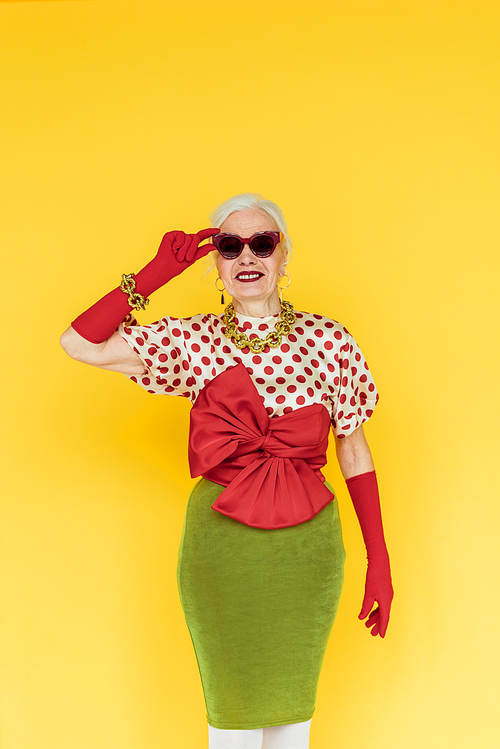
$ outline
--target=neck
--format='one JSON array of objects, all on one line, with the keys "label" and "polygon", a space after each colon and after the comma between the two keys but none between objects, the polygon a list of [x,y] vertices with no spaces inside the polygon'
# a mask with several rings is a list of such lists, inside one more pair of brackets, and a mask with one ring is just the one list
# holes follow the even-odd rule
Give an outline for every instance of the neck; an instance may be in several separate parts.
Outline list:
[{"label": "neck", "polygon": [[278,314],[282,310],[277,292],[265,300],[240,299],[232,298],[233,306],[236,313],[251,317],[266,317]]}]

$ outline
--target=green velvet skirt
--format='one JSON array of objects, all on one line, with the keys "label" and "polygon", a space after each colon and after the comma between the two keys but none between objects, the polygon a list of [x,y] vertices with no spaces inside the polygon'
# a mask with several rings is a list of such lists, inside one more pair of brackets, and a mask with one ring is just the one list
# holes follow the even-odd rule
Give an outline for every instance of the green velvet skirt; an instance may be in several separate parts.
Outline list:
[{"label": "green velvet skirt", "polygon": [[177,574],[180,597],[197,658],[205,699],[209,724],[220,729],[248,729],[306,721],[313,716],[319,674],[338,605],[342,586],[345,554],[336,497],[313,519],[294,527],[272,530],[252,528],[212,510],[211,506],[224,487],[202,478],[194,488],[189,498],[180,548]]}]

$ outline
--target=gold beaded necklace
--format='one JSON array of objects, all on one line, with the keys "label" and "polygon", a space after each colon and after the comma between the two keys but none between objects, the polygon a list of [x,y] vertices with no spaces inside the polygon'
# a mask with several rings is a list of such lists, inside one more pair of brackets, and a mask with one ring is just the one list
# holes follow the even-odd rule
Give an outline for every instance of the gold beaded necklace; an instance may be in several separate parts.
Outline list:
[{"label": "gold beaded necklace", "polygon": [[296,316],[293,310],[293,305],[286,301],[280,300],[281,309],[278,320],[274,329],[268,333],[265,339],[258,337],[250,339],[243,333],[240,333],[235,322],[234,322],[236,315],[232,302],[225,309],[223,319],[225,326],[224,334],[227,338],[232,339],[236,347],[240,349],[247,347],[254,353],[261,353],[267,345],[272,348],[278,347],[281,343],[283,335],[287,335],[293,330],[293,326],[296,320]]}]

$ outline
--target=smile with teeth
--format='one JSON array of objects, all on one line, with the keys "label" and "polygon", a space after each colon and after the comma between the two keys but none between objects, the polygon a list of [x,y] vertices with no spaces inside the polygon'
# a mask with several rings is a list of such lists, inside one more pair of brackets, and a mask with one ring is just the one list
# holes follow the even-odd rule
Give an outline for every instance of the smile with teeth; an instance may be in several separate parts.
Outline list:
[{"label": "smile with teeth", "polygon": [[257,280],[264,275],[258,272],[243,272],[236,275],[236,280],[246,282],[252,282]]}]

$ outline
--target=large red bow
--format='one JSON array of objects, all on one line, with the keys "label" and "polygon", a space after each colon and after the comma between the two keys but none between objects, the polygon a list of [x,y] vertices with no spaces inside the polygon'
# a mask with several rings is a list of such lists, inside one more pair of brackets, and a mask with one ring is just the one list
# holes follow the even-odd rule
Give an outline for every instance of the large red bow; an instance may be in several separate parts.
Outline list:
[{"label": "large red bow", "polygon": [[274,529],[298,525],[314,517],[333,499],[333,495],[325,485],[320,469],[325,465],[330,421],[327,409],[321,404],[306,406],[279,417],[269,418],[260,396],[243,363],[229,368],[215,378],[201,391],[191,412],[189,447],[189,462],[192,476],[202,476],[226,487],[211,508],[246,525],[264,529]]}]

